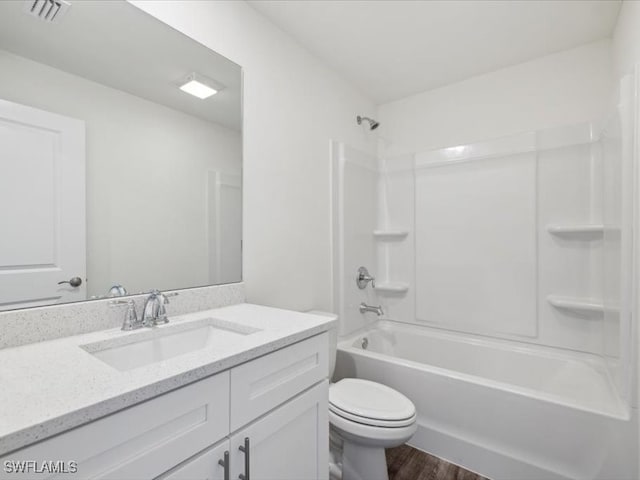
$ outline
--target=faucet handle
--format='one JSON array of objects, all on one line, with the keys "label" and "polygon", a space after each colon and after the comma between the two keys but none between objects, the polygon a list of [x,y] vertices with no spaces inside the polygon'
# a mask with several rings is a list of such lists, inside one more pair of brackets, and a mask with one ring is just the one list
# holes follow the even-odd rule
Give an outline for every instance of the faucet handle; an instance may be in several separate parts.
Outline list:
[{"label": "faucet handle", "polygon": [[158,309],[156,323],[167,323],[170,321],[167,317],[167,313],[165,305],[170,303],[168,297],[178,296],[178,292],[173,292],[167,293],[159,292],[156,294],[159,301],[158,304]]},{"label": "faucet handle", "polygon": [[179,294],[178,292],[174,292],[166,293],[160,292],[159,295],[163,297],[163,302],[166,304],[170,303],[169,299],[167,298],[178,296]]},{"label": "faucet handle", "polygon": [[356,282],[359,289],[365,289],[368,283],[371,282],[372,288],[375,288],[375,277],[371,276],[368,271],[366,267],[362,266],[357,270]]},{"label": "faucet handle", "polygon": [[123,323],[121,330],[126,331],[133,330],[138,328],[143,325],[138,320],[135,304],[135,302],[131,299],[127,300],[118,300],[109,302],[109,307],[117,307],[125,305],[127,306]]},{"label": "faucet handle", "polygon": [[163,298],[166,303],[169,303],[168,298],[169,297],[179,296],[179,292],[172,292],[166,293],[161,291],[157,289],[154,289],[148,292],[149,297],[150,296],[154,296],[159,298]]}]

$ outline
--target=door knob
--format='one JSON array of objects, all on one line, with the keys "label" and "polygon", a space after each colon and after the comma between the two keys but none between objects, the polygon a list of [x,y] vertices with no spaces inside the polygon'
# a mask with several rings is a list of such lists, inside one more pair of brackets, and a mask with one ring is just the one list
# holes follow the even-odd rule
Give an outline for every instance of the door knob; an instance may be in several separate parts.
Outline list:
[{"label": "door knob", "polygon": [[82,279],[79,277],[74,277],[67,281],[62,281],[58,282],[58,285],[67,284],[68,284],[72,287],[79,287],[82,283]]}]

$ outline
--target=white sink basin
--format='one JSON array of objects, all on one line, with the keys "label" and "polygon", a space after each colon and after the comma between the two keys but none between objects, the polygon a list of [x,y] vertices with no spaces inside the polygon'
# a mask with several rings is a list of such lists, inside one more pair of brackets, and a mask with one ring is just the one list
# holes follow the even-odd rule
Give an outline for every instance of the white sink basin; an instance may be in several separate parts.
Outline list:
[{"label": "white sink basin", "polygon": [[121,371],[126,371],[152,364],[203,349],[216,349],[260,330],[234,323],[211,318],[180,324],[164,326],[152,329],[145,329],[135,334],[94,343],[81,346],[85,351],[114,368]]}]

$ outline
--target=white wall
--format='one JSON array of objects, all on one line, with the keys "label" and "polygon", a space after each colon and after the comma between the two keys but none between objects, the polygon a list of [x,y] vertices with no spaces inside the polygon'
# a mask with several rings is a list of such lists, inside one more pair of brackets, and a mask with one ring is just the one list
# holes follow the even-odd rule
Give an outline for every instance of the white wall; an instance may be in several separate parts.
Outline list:
[{"label": "white wall", "polygon": [[244,68],[244,128],[243,132],[244,160],[244,240],[243,277],[246,283],[248,301],[293,309],[332,308],[330,185],[330,139],[341,140],[362,150],[375,151],[375,145],[370,134],[354,123],[356,114],[373,114],[374,104],[245,3],[233,1],[206,2],[192,1],[171,2],[134,0],[132,3],[240,65]]},{"label": "white wall", "polygon": [[207,172],[211,170],[241,174],[241,133],[157,104],[0,50],[0,71],[11,72],[0,84],[0,98],[83,120],[86,124],[87,168],[87,284],[89,295],[104,295],[115,282],[121,283],[132,293],[154,288],[169,289],[210,284],[208,259],[209,245],[206,226],[207,212]]},{"label": "white wall", "polygon": [[415,152],[456,145],[472,143],[522,132],[550,128],[600,118],[610,103],[612,83],[610,41],[604,40],[476,77],[454,84],[381,105],[379,109],[381,135],[384,139],[380,154]]}]

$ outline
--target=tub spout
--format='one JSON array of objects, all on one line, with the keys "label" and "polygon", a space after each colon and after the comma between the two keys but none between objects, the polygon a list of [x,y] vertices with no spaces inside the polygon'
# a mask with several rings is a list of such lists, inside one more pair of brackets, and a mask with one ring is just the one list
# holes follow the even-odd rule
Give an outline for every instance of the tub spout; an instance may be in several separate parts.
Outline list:
[{"label": "tub spout", "polygon": [[371,312],[375,313],[379,316],[381,316],[384,314],[383,310],[381,306],[370,306],[363,302],[362,302],[359,307],[359,311],[363,314],[367,312]]}]

